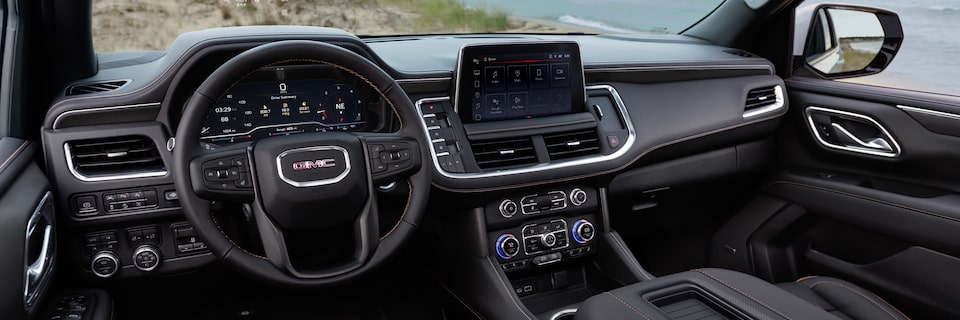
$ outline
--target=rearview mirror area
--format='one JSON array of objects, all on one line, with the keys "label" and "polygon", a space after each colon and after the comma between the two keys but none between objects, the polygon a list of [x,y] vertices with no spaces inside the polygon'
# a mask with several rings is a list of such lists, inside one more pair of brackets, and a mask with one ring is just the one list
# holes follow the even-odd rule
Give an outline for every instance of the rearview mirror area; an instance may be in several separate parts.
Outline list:
[{"label": "rearview mirror area", "polygon": [[856,77],[879,73],[888,66],[901,46],[903,39],[902,26],[896,13],[881,9],[855,6],[826,4],[816,7],[807,21],[809,25],[803,28],[809,28],[803,44],[803,55],[799,58],[807,69],[825,78],[832,79]]}]

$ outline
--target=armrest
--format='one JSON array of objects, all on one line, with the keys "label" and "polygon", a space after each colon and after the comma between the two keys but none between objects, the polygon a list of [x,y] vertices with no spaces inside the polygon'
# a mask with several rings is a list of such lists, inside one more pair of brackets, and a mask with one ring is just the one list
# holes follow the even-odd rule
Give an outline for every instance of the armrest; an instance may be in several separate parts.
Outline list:
[{"label": "armrest", "polygon": [[722,319],[839,319],[825,311],[765,281],[743,273],[722,269],[696,269],[691,271],[671,275],[627,286],[594,296],[582,303],[575,316],[577,320],[592,319],[644,319],[648,320],[665,319],[676,319],[693,312]]}]

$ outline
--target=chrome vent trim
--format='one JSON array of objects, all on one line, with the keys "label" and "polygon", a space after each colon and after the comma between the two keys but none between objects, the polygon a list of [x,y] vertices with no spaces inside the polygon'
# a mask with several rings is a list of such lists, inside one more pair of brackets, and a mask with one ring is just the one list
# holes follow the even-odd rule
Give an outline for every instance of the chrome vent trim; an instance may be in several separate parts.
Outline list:
[{"label": "chrome vent trim", "polygon": [[153,141],[147,136],[128,136],[67,141],[63,146],[66,160],[69,170],[73,176],[82,181],[90,182],[165,176],[168,172],[165,167],[159,150]]},{"label": "chrome vent trim", "polygon": [[600,152],[601,145],[595,129],[588,129],[545,135],[543,137],[550,160],[552,161],[584,156]]},{"label": "chrome vent trim", "polygon": [[[617,111],[628,131],[628,136],[619,149],[611,154],[590,156],[523,167],[474,173],[452,173],[442,169],[437,158],[437,153],[432,144],[429,146],[436,173],[446,178],[453,179],[479,179],[549,171],[565,168],[581,166],[601,162],[616,160],[628,153],[637,140],[635,128],[625,105],[616,89],[609,85],[593,85],[585,87],[585,90],[603,90],[608,92],[615,102]],[[422,118],[423,114],[420,108],[422,104],[443,101],[450,101],[450,96],[418,99],[416,103],[416,110]],[[429,140],[429,134],[424,121],[419,121],[424,137]]]},{"label": "chrome vent trim", "polygon": [[774,112],[782,109],[785,105],[785,101],[782,87],[779,85],[769,87],[764,87],[753,89],[748,92],[745,100],[745,104],[743,118],[749,118],[768,113]]},{"label": "chrome vent trim", "polygon": [[537,163],[537,157],[532,140],[528,137],[511,139],[482,141],[470,142],[476,162],[481,169],[493,169],[512,166]]}]

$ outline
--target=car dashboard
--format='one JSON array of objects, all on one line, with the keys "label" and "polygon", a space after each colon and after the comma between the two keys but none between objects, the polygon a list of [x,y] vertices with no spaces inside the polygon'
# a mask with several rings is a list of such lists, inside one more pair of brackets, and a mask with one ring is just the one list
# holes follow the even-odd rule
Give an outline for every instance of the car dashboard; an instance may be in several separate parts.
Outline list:
[{"label": "car dashboard", "polygon": [[[416,108],[397,112],[414,112],[422,121],[415,124],[428,142],[433,193],[427,214],[452,216],[468,211],[476,219],[467,221],[462,233],[483,250],[489,250],[502,271],[512,274],[532,272],[542,265],[587,259],[597,250],[594,233],[606,229],[606,191],[612,184],[627,190],[658,190],[658,177],[642,170],[644,166],[721,146],[711,170],[718,174],[742,172],[763,166],[771,146],[763,142],[787,111],[782,82],[769,61],[740,50],[720,47],[683,35],[450,35],[362,38],[331,28],[263,26],[216,29],[183,34],[166,53],[141,52],[100,54],[99,74],[71,85],[49,110],[42,131],[46,167],[53,183],[64,236],[72,247],[64,251],[69,271],[92,282],[110,278],[126,279],[188,271],[216,261],[182,214],[173,177],[173,150],[181,143],[176,132],[185,105],[208,74],[239,52],[267,43],[292,39],[324,42],[340,46],[370,60],[392,77]],[[309,61],[289,61],[265,66],[241,78],[219,96],[206,97],[213,105],[201,129],[200,143],[205,149],[238,148],[275,136],[332,132],[390,133],[404,125],[363,76]],[[545,59],[516,58],[510,63],[471,69],[464,66],[463,48],[493,46],[498,50],[480,53],[480,57],[547,54]],[[533,92],[538,74],[549,73],[560,88],[537,97]],[[575,44],[576,61],[546,61],[573,50],[535,49],[559,43]],[[143,266],[141,246],[150,245],[159,264]],[[121,83],[117,88],[93,93],[69,94],[105,83]],[[491,82],[489,71],[521,76],[517,81]],[[480,103],[503,105],[502,111],[478,113],[471,110]],[[241,189],[243,173],[225,172],[222,178]],[[561,109],[534,108],[537,99],[548,99]],[[384,183],[378,192],[398,192],[392,183]],[[223,210],[240,210],[230,204],[215,204]],[[104,260],[98,253],[106,251],[115,254]],[[393,202],[380,207],[404,206]]]}]

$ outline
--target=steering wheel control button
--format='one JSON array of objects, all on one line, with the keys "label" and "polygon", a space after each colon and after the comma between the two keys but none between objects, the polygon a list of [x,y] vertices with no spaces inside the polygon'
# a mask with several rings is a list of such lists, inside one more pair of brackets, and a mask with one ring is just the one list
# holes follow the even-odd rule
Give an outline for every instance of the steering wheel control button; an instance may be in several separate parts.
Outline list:
[{"label": "steering wheel control button", "polygon": [[575,206],[580,206],[587,202],[587,196],[586,192],[581,189],[577,188],[574,189],[570,191],[570,203],[574,205]]},{"label": "steering wheel control button", "polygon": [[148,272],[157,268],[160,264],[161,256],[156,247],[149,245],[143,245],[134,250],[132,259],[136,268],[144,272]]},{"label": "steering wheel control button", "polygon": [[590,241],[594,238],[595,234],[595,229],[592,223],[591,223],[585,219],[577,220],[573,225],[572,230],[574,240],[580,244],[584,244]]},{"label": "steering wheel control button", "polygon": [[94,255],[91,261],[90,269],[97,277],[106,278],[113,276],[120,268],[118,257],[113,252],[105,251],[101,251]]},{"label": "steering wheel control button", "polygon": [[500,203],[499,207],[499,211],[501,215],[505,218],[510,218],[514,216],[518,211],[518,205],[514,201],[509,199],[505,199]]},{"label": "steering wheel control button", "polygon": [[499,257],[505,260],[511,259],[519,253],[520,247],[520,242],[514,235],[510,234],[503,234],[497,239],[496,244],[496,251]]}]

